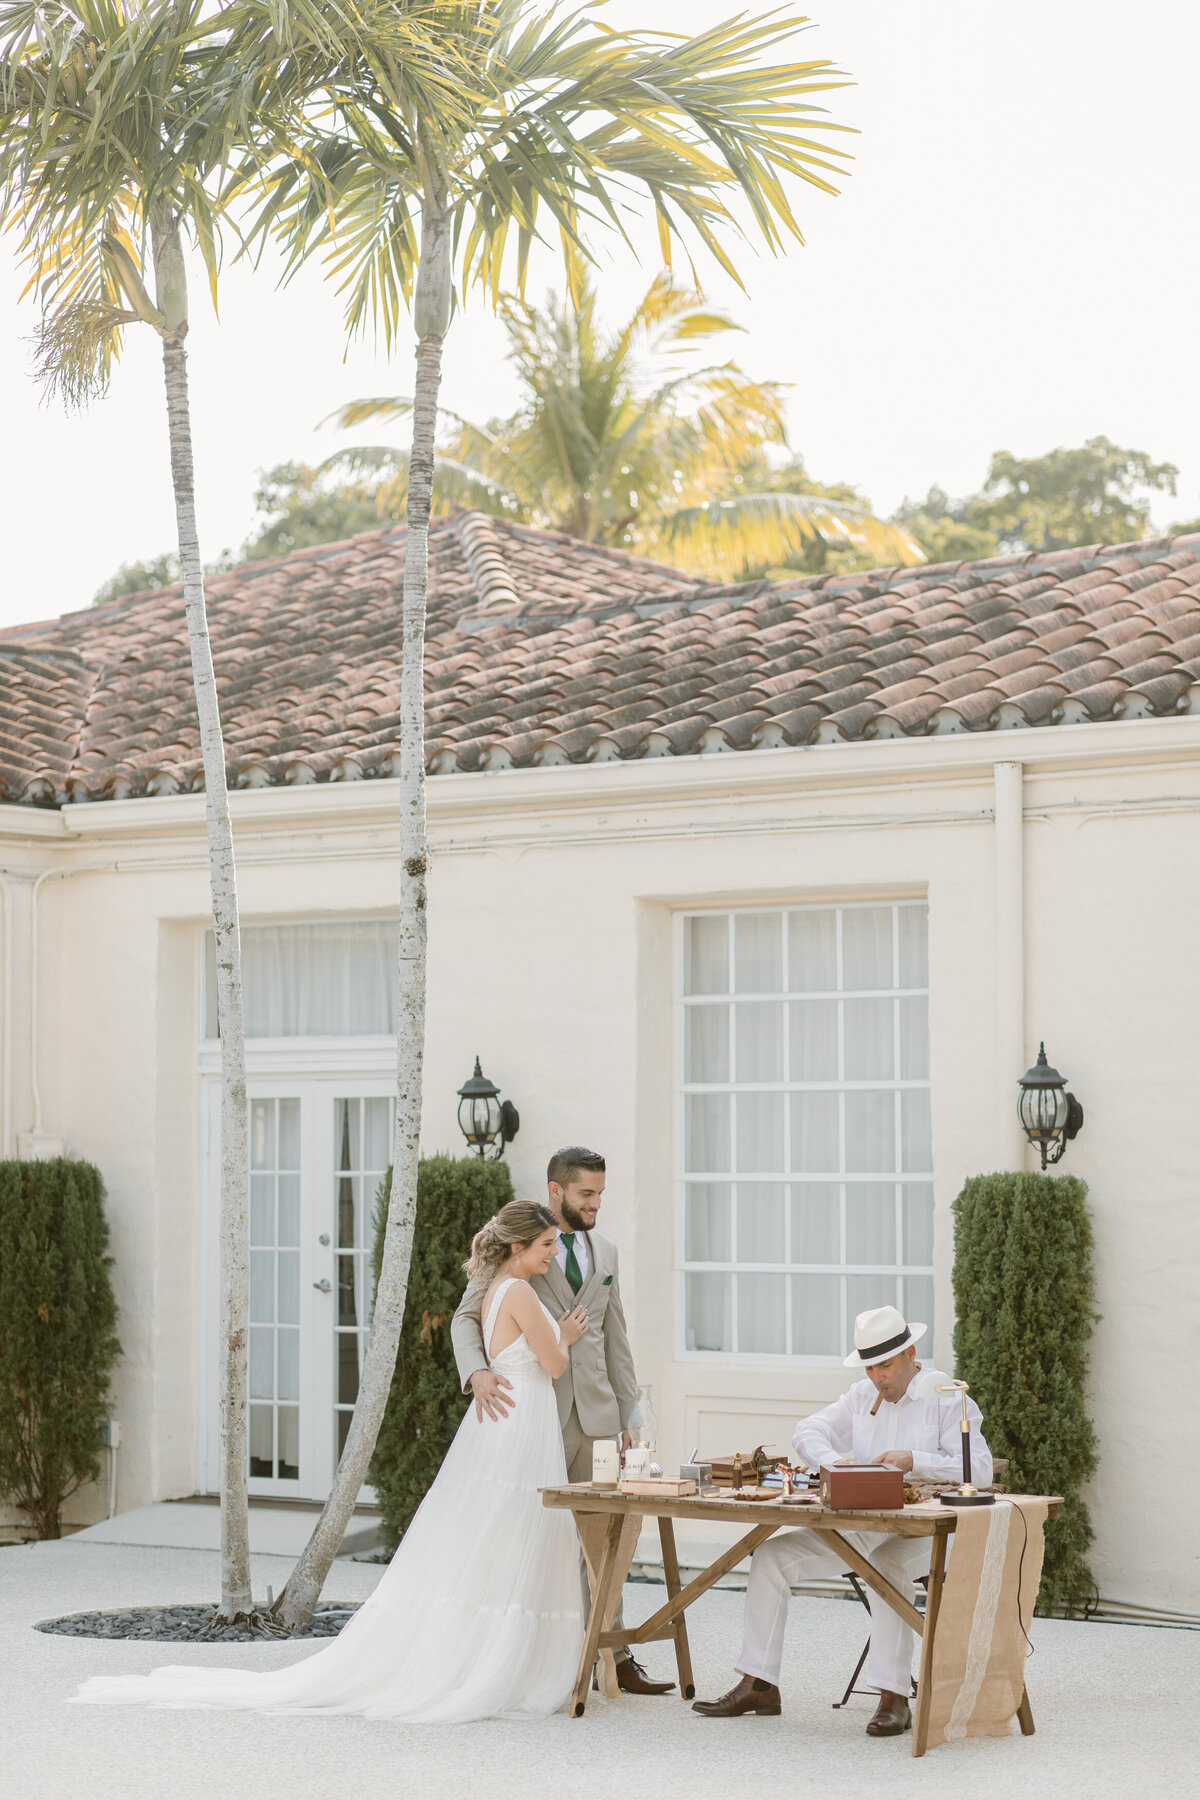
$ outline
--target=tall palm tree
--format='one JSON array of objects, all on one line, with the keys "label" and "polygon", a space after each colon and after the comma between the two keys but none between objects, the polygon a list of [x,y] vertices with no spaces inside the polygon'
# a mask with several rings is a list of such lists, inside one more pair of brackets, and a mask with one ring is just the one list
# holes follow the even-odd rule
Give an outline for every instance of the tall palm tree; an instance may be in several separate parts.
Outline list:
[{"label": "tall palm tree", "polygon": [[[820,134],[841,130],[814,101],[820,91],[843,83],[826,62],[761,62],[803,23],[783,16],[734,20],[693,37],[611,30],[578,11],[532,11],[527,0],[480,0],[470,8],[444,0],[409,0],[409,12],[437,22],[439,43],[459,61],[462,104],[440,107],[401,73],[384,81],[369,60],[321,85],[306,114],[307,139],[277,142],[279,161],[266,191],[260,223],[291,247],[292,266],[322,251],[346,294],[350,330],[374,324],[390,345],[409,306],[417,340],[408,477],[401,714],[401,887],[398,1087],[391,1203],[371,1334],[351,1426],[324,1512],[276,1607],[289,1625],[310,1615],[366,1474],[390,1384],[403,1319],[415,1212],[424,1035],[427,847],[425,818],[422,674],[430,519],[442,351],[456,305],[475,282],[498,301],[507,251],[514,250],[518,290],[544,225],[558,236],[570,280],[576,283],[601,225],[630,242],[636,203],[648,203],[665,263],[677,239],[690,233],[734,277],[740,214],[773,252],[801,236],[786,189],[790,177],[832,193],[839,155]],[[275,0],[273,21],[286,17],[288,0]]]},{"label": "tall palm tree", "polygon": [[76,405],[105,388],[128,326],[144,322],[161,339],[179,556],[204,776],[221,1052],[221,1318],[222,1570],[219,1615],[222,1622],[251,1615],[247,1496],[248,1152],[238,904],[223,741],[207,621],[195,507],[185,348],[189,315],[185,244],[198,247],[215,289],[221,229],[219,181],[225,134],[197,129],[200,117],[213,109],[212,66],[201,44],[202,0],[162,7],[131,0],[18,0],[0,7],[0,203],[41,304],[37,357],[44,384]]},{"label": "tall palm tree", "polygon": [[[874,516],[850,491],[821,488],[793,461],[776,470],[768,461],[766,447],[786,445],[781,385],[753,381],[732,361],[698,364],[692,353],[739,326],[663,271],[624,324],[608,332],[599,323],[594,283],[584,276],[573,299],[551,297],[543,309],[506,295],[500,303],[522,400],[512,417],[480,425],[443,413],[451,422],[435,460],[434,508],[442,512],[464,505],[524,519],[583,539],[663,555],[701,574],[735,579],[809,555],[814,544],[857,550],[880,562],[917,563],[923,556],[911,534]],[[380,512],[397,514],[407,497],[407,454],[387,445],[336,452],[323,466],[383,477],[376,498]],[[411,413],[411,400],[392,397],[353,401],[332,416],[345,428]]]},{"label": "tall palm tree", "polygon": [[286,108],[305,92],[314,61],[327,73],[361,29],[377,53],[402,56],[412,35],[392,4],[360,0],[349,26],[331,2],[342,36],[331,44],[316,0],[299,0],[286,44],[263,32],[244,36],[237,60],[229,54],[237,7],[217,12],[203,0],[4,0],[0,5],[0,220],[13,234],[39,308],[37,363],[43,382],[74,406],[105,390],[128,327],[145,324],[162,344],[179,556],[204,776],[221,1052],[221,1577],[220,1622],[253,1615],[249,1560],[247,1490],[248,1200],[247,1117],[238,905],[222,731],[209,637],[195,508],[185,343],[190,322],[186,253],[199,252],[215,302],[223,233],[229,225],[229,160],[257,154],[268,107]]}]

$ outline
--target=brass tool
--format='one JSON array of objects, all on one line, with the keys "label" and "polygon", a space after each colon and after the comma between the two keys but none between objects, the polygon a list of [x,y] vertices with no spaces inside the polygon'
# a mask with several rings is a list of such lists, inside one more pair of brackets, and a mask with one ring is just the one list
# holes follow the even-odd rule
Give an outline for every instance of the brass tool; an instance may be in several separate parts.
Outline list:
[{"label": "brass tool", "polygon": [[935,1391],[940,1394],[958,1391],[961,1395],[962,1415],[960,1427],[962,1451],[963,1480],[960,1488],[943,1491],[939,1497],[942,1503],[949,1505],[989,1505],[994,1503],[994,1494],[981,1491],[971,1481],[970,1424],[967,1412],[967,1401],[968,1385],[965,1381],[954,1380],[947,1384],[939,1384]]}]

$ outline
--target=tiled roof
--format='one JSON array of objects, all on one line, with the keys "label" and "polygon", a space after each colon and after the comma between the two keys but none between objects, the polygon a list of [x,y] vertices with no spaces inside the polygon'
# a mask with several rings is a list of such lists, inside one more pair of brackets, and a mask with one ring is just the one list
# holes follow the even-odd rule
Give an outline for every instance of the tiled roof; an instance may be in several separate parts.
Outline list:
[{"label": "tiled roof", "polygon": [[[844,740],[1173,714],[1200,707],[1200,535],[983,561],[716,588],[666,566],[474,513],[432,522],[426,674],[427,747],[430,772],[730,751]],[[231,781],[243,787],[396,773],[404,530],[385,530],[211,578],[208,599]],[[195,789],[203,784],[182,604],[178,586],[0,633],[0,798],[41,805]]]}]

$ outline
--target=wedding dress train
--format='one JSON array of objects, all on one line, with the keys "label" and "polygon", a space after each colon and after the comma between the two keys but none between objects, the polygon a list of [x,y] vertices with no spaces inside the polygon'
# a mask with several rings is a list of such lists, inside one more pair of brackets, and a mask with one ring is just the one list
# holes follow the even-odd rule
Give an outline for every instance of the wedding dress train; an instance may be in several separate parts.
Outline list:
[{"label": "wedding dress train", "polygon": [[[573,1685],[583,1637],[578,1544],[571,1514],[544,1509],[537,1488],[566,1482],[566,1468],[552,1382],[523,1336],[490,1360],[490,1367],[511,1382],[515,1405],[503,1421],[479,1420],[469,1407],[442,1465],[375,1591],[331,1644],[300,1662],[269,1672],[168,1665],[145,1676],[93,1677],[74,1696],[75,1702],[354,1714],[407,1722],[459,1722],[495,1717],[525,1719],[548,1716],[564,1705]],[[498,1288],[488,1313],[483,1340],[489,1342],[506,1282]]]}]

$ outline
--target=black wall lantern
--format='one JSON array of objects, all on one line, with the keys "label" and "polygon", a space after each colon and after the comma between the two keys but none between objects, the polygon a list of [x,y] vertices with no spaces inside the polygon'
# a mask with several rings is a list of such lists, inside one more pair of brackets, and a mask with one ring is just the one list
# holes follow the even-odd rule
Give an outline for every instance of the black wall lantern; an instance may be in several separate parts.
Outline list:
[{"label": "black wall lantern", "polygon": [[1028,1141],[1040,1151],[1042,1170],[1062,1159],[1068,1141],[1076,1137],[1084,1122],[1083,1108],[1074,1095],[1066,1091],[1066,1078],[1048,1064],[1043,1041],[1035,1065],[1020,1080],[1019,1116]]},{"label": "black wall lantern", "polygon": [[499,1101],[500,1090],[482,1073],[480,1060],[477,1055],[473,1074],[459,1090],[458,1122],[469,1144],[477,1150],[480,1157],[498,1158],[503,1156],[506,1144],[512,1141],[519,1129],[519,1114],[511,1101]]}]

